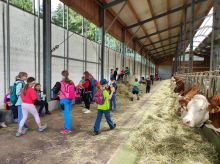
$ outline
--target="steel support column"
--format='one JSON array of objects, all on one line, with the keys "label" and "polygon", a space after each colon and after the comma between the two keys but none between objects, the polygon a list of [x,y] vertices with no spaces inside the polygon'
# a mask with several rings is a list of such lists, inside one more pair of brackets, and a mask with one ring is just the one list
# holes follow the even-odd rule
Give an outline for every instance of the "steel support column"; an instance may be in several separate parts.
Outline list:
[{"label": "steel support column", "polygon": [[38,44],[37,42],[38,48],[38,79],[39,83],[41,79],[40,77],[41,73],[40,75],[41,69],[41,56],[40,51],[41,53],[40,40],[41,40],[40,35],[40,30],[41,32],[40,27],[40,0],[37,0],[38,14],[37,12],[38,20],[38,25],[37,23],[38,27],[38,38],[37,36],[38,40]]},{"label": "steel support column", "polygon": [[43,88],[45,89],[43,89],[46,94],[47,97],[50,101],[51,94],[50,96],[51,84],[51,0],[44,0],[43,3]]},{"label": "steel support column", "polygon": [[63,58],[64,62],[64,71],[66,68],[66,57],[65,59],[66,55],[66,35],[65,22],[65,5],[63,2],[63,35],[64,39],[63,37],[64,43],[63,42],[64,48],[63,50],[65,51],[63,51],[64,55],[64,60]]},{"label": "steel support column", "polygon": [[6,26],[7,30],[5,31],[7,31],[6,36],[7,40],[6,44],[7,42],[7,51],[6,55],[7,53],[7,59],[6,57],[7,61],[7,88],[9,88],[10,84],[10,10],[9,6],[10,8],[9,0],[7,0],[6,15]]},{"label": "steel support column", "polygon": [[183,33],[184,37],[183,48],[182,46],[183,50],[183,63],[182,61],[183,65],[183,73],[187,72],[185,70],[185,49],[187,45],[186,46],[187,34],[187,25],[186,27],[187,23],[187,9],[185,6],[184,13],[184,32]]},{"label": "steel support column", "polygon": [[66,29],[67,27],[67,66],[66,67],[68,71],[69,69],[69,7],[67,7],[67,20],[66,24],[67,22],[66,27],[67,25]]},{"label": "steel support column", "polygon": [[212,53],[210,61],[212,61],[212,65],[209,66],[212,67],[212,70],[219,70],[220,68],[219,69],[220,60],[219,62],[220,58],[220,1],[216,1],[218,0],[214,1],[214,5],[213,26],[213,31],[212,48]]},{"label": "steel support column", "polygon": [[134,41],[134,64],[133,62],[134,66],[133,64],[134,68],[133,70],[134,70],[133,74],[135,75],[136,71],[136,67],[135,69],[136,65],[136,45]]},{"label": "steel support column", "polygon": [[126,30],[123,29],[122,34],[123,32],[123,37],[122,50],[122,65],[123,69],[125,66],[125,62],[126,48],[126,42],[125,44],[126,40]]},{"label": "steel support column", "polygon": [[3,66],[4,64],[3,69],[4,74],[3,78],[4,76],[3,82],[4,80],[4,96],[6,93],[6,89],[7,87],[6,84],[7,86],[6,81],[7,76],[6,73],[6,49],[4,48],[6,48],[5,44],[6,46],[5,39],[6,41],[5,36],[5,5],[6,4],[2,3],[2,32],[3,38],[2,36],[3,50]]},{"label": "steel support column", "polygon": [[105,78],[104,77],[104,63],[105,59],[104,61],[105,55],[105,11],[104,9],[100,7],[101,13],[100,12],[101,16],[100,14],[101,20],[100,18],[101,22],[102,37],[101,42],[101,79]]},{"label": "steel support column", "polygon": [[142,61],[143,49],[141,49],[141,58],[140,71],[140,77],[142,77]]},{"label": "steel support column", "polygon": [[32,8],[34,15],[34,22],[33,20],[34,24],[34,75],[36,78],[37,74],[37,53],[36,50],[37,52],[36,47],[36,18],[35,14],[36,16],[35,7],[36,9],[35,4],[35,0],[33,0],[32,4],[33,8]]},{"label": "steel support column", "polygon": [[195,8],[195,0],[192,0],[191,11],[191,21],[190,36],[190,47],[189,62],[189,72],[192,73],[193,71],[193,55],[194,57],[193,52],[193,44],[194,28],[194,24]]}]

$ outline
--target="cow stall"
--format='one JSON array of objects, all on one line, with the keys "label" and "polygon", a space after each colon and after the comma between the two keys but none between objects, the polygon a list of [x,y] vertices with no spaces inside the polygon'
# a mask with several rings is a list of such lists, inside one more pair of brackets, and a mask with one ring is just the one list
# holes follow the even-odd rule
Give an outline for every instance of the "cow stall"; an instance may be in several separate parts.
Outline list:
[{"label": "cow stall", "polygon": [[[203,122],[199,126],[204,135],[214,144],[218,151],[220,151],[220,71],[207,71],[205,72],[200,72],[184,74],[178,74],[174,76],[171,80],[171,89],[175,92],[177,99],[176,104],[177,102],[177,111],[180,113],[183,123],[187,124],[190,126],[187,121],[184,121],[183,114],[190,113],[189,109],[190,103],[192,107],[192,102],[197,95],[201,95],[205,100],[198,100],[201,104],[207,102],[205,103],[209,103],[204,106],[204,111],[207,115],[202,116]],[[195,107],[191,110],[193,110],[194,114],[196,110],[201,110],[201,107]],[[197,88],[195,94],[191,94],[193,89]],[[197,118],[197,116],[202,114],[198,113],[195,114]],[[180,86],[180,81],[182,82],[182,86]]]}]

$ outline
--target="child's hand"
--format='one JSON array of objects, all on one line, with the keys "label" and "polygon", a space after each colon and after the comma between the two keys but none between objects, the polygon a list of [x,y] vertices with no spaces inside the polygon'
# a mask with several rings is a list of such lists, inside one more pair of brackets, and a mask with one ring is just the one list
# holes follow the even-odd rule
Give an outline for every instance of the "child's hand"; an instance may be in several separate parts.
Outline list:
[{"label": "child's hand", "polygon": [[111,87],[111,92],[115,92],[115,88],[113,87]]}]

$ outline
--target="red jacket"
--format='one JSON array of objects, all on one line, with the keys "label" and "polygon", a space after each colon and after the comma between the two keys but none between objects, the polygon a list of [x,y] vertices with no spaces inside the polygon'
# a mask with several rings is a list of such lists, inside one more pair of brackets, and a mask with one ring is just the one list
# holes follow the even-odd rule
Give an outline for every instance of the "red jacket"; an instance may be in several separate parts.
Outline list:
[{"label": "red jacket", "polygon": [[38,97],[35,91],[32,87],[29,86],[27,89],[25,96],[24,93],[24,89],[22,89],[21,94],[21,98],[23,103],[31,104],[35,104],[34,103],[36,99],[37,101]]}]

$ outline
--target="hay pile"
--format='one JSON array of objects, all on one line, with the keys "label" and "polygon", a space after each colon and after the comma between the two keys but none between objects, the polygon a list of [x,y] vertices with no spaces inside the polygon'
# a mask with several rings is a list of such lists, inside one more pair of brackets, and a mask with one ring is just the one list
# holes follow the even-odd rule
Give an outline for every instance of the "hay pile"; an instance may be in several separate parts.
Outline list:
[{"label": "hay pile", "polygon": [[188,164],[193,163],[218,163],[217,154],[213,146],[206,140],[202,137],[198,129],[194,129],[183,125],[175,114],[174,110],[175,103],[175,99],[172,95],[172,92],[168,89],[169,85],[169,81],[165,81],[163,86],[160,91],[155,94],[151,97],[154,102],[147,110],[142,123],[133,132],[129,141],[130,146],[135,150],[141,155],[140,163],[184,163]]},{"label": "hay pile", "polygon": [[[136,98],[132,93],[132,85],[128,83],[127,84],[121,83],[116,84],[118,85],[117,94],[117,105],[124,105],[130,103],[132,98],[136,99]],[[145,93],[145,88],[146,86],[142,84],[141,84],[139,88],[140,90],[140,97],[144,95]]]}]

